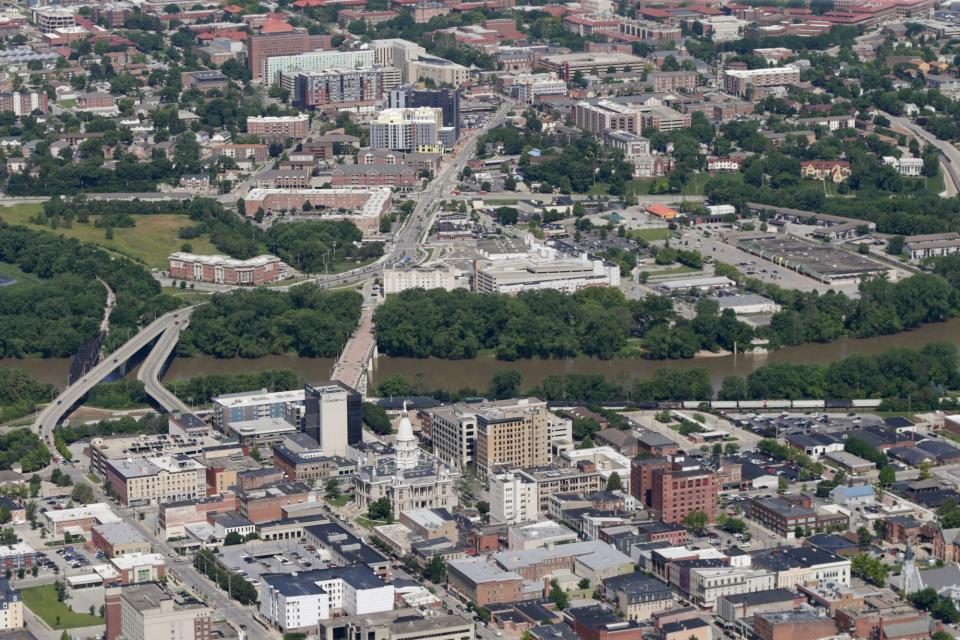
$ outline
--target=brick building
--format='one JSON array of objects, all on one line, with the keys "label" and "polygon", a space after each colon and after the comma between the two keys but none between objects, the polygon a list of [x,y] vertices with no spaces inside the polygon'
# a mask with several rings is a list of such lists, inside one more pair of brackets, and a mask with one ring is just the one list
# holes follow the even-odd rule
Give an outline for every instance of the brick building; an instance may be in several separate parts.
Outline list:
[{"label": "brick building", "polygon": [[251,135],[255,135],[268,140],[291,138],[305,138],[309,131],[309,117],[306,113],[294,116],[269,116],[257,117],[251,116],[247,118],[247,132]]},{"label": "brick building", "polygon": [[91,543],[109,558],[115,557],[132,553],[150,553],[152,549],[150,544],[135,528],[124,522],[97,525],[91,529]]},{"label": "brick building", "polygon": [[315,499],[311,487],[301,482],[293,482],[273,485],[247,491],[238,491],[237,498],[237,511],[243,516],[255,523],[267,522],[282,519],[282,508],[293,504],[304,503]]},{"label": "brick building", "polygon": [[699,74],[695,71],[674,71],[670,72],[657,72],[649,74],[647,78],[647,84],[653,87],[653,91],[657,93],[662,93],[673,92],[682,90],[686,91],[695,89],[699,83]]},{"label": "brick building", "polygon": [[177,252],[170,255],[169,262],[169,271],[171,279],[234,285],[247,285],[256,286],[278,280],[281,272],[280,268],[281,262],[277,256],[263,255],[246,260],[239,260],[222,255],[200,255],[182,252]]},{"label": "brick building", "polygon": [[331,183],[336,187],[358,186],[363,187],[391,187],[398,190],[409,190],[417,184],[417,174],[413,167],[404,165],[376,164],[368,164],[362,165],[351,164],[334,166]]},{"label": "brick building", "polygon": [[0,111],[11,111],[17,116],[29,115],[35,111],[39,111],[46,114],[48,110],[48,95],[44,92],[32,92],[22,91],[17,93],[5,92],[0,92]]},{"label": "brick building", "polygon": [[695,511],[703,511],[711,522],[715,521],[718,488],[715,473],[695,463],[687,462],[683,457],[675,456],[669,469],[658,469],[653,473],[652,508],[661,514],[661,518],[664,522],[680,524],[688,514]]},{"label": "brick building", "polygon": [[214,496],[200,500],[173,502],[160,505],[157,521],[165,539],[184,536],[186,535],[185,525],[206,522],[209,514],[236,510],[237,504],[237,496],[231,492],[227,492],[222,495]]},{"label": "brick building", "polygon": [[504,571],[484,558],[467,558],[449,562],[447,566],[448,587],[461,595],[478,607],[484,607],[491,604],[514,602],[521,600],[523,578],[516,573]]},{"label": "brick building", "polygon": [[837,630],[834,621],[830,618],[820,615],[809,609],[800,609],[792,611],[762,612],[754,616],[754,632],[760,640],[816,640],[836,635]]},{"label": "brick building", "polygon": [[304,31],[296,31],[292,32],[252,35],[247,42],[247,64],[253,80],[261,80],[264,74],[266,59],[272,56],[293,55],[319,49],[328,49],[332,47],[332,36],[326,35],[311,35]]}]

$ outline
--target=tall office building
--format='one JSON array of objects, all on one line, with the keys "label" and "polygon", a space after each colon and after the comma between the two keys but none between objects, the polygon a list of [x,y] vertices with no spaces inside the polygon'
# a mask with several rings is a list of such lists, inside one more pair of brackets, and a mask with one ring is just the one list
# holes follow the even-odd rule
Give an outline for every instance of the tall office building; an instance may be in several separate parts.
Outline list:
[{"label": "tall office building", "polygon": [[347,444],[354,444],[362,440],[362,395],[344,383],[337,381],[315,385],[305,385],[303,431],[317,441],[326,456],[346,456]]},{"label": "tall office building", "polygon": [[443,127],[453,127],[458,139],[460,134],[459,124],[460,120],[459,114],[460,98],[458,90],[446,88],[438,89],[418,89],[408,83],[390,92],[389,97],[389,108],[410,108],[425,107],[441,109],[442,113]]},{"label": "tall office building", "polygon": [[653,510],[659,512],[664,523],[681,524],[687,515],[695,511],[703,511],[711,523],[715,521],[718,489],[716,475],[713,471],[702,466],[694,460],[687,461],[683,456],[673,456],[669,468],[655,468],[652,475],[653,484],[651,493]]},{"label": "tall office building", "polygon": [[332,47],[332,37],[328,35],[311,35],[304,31],[296,31],[282,33],[251,35],[247,45],[247,64],[253,80],[259,80],[263,78],[266,59],[272,56],[281,56],[298,54],[319,49],[326,49]]}]

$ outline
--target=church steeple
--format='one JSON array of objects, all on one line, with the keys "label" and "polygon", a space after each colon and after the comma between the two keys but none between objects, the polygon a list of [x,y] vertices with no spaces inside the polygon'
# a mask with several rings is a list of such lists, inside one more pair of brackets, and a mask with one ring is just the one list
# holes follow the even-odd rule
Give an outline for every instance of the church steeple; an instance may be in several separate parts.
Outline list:
[{"label": "church steeple", "polygon": [[399,423],[395,446],[396,454],[396,468],[398,472],[404,469],[410,469],[417,466],[419,459],[419,450],[416,436],[414,435],[412,425],[407,413],[406,402],[404,402],[404,412]]}]

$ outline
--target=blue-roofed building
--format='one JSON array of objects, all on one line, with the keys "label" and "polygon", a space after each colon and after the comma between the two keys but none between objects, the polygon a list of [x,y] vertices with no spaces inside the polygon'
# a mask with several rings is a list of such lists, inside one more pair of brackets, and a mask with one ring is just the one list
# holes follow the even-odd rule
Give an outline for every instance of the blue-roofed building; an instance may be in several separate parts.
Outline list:
[{"label": "blue-roofed building", "polygon": [[387,585],[366,565],[359,564],[347,566],[291,573],[261,574],[260,579],[260,613],[277,628],[284,632],[316,629],[318,621],[329,619],[333,614],[364,615],[394,610],[394,585]]},{"label": "blue-roofed building", "polygon": [[846,506],[854,507],[859,506],[872,505],[875,501],[875,495],[874,488],[870,485],[863,485],[859,486],[841,486],[837,487],[830,492],[830,497],[833,502]]}]

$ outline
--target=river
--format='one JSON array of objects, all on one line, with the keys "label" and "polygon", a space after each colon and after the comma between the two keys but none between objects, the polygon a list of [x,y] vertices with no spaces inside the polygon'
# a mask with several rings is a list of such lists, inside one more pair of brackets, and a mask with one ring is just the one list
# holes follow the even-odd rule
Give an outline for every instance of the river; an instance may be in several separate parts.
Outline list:
[{"label": "river", "polygon": [[[413,381],[421,377],[425,388],[444,388],[455,390],[465,387],[485,389],[494,372],[503,368],[514,368],[522,372],[525,387],[539,384],[546,376],[567,373],[599,373],[614,379],[621,377],[648,377],[661,367],[707,369],[714,385],[718,387],[723,378],[730,375],[745,375],[760,366],[770,363],[829,363],[855,353],[874,354],[896,347],[920,348],[932,341],[947,341],[960,347],[960,317],[946,322],[928,325],[911,332],[863,339],[846,338],[827,344],[810,344],[780,349],[767,355],[728,355],[684,360],[656,361],[633,358],[605,360],[586,358],[559,360],[527,360],[506,363],[489,356],[468,361],[380,357],[376,362],[372,383],[394,374],[401,374]],[[249,372],[268,369],[291,368],[308,381],[329,380],[334,361],[328,358],[302,358],[292,355],[273,355],[255,359],[219,359],[209,356],[175,359],[166,373],[164,380],[177,380],[208,373]],[[0,359],[0,367],[16,367],[24,369],[36,379],[64,388],[69,368],[69,359]]]}]

